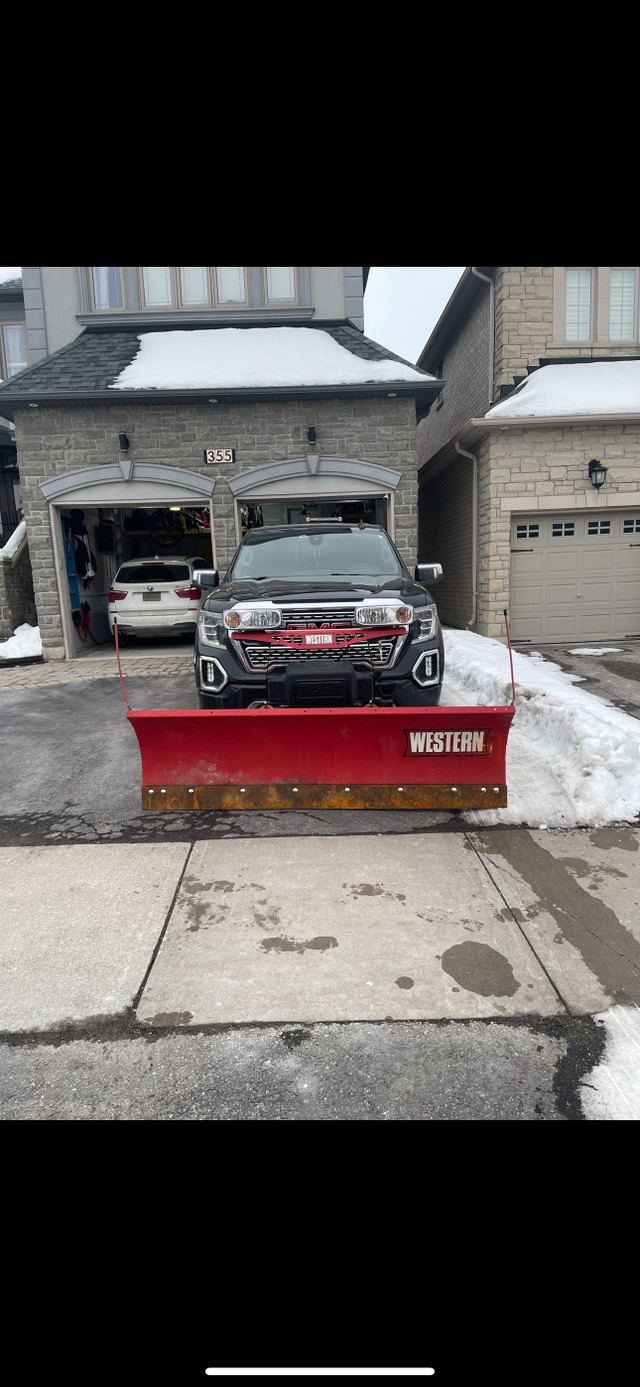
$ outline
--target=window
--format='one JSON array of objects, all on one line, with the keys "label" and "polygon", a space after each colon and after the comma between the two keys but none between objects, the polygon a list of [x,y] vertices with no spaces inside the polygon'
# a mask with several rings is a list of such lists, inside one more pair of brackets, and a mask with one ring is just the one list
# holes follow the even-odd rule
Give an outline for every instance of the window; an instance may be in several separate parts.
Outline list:
[{"label": "window", "polygon": [[244,267],[141,267],[141,304],[143,308],[172,308],[189,307],[214,308],[228,305],[245,305],[247,301],[247,275]]},{"label": "window", "polygon": [[553,522],[551,531],[552,537],[571,537],[575,535],[575,522]]},{"label": "window", "polygon": [[606,535],[610,535],[611,531],[611,520],[588,520],[587,531],[588,536],[600,534]]},{"label": "window", "polygon": [[635,518],[625,518],[623,521],[623,534],[634,533],[640,533],[640,517]]},{"label": "window", "polygon": [[565,281],[565,337],[567,341],[589,341],[591,336],[592,269],[567,269]]},{"label": "window", "polygon": [[123,307],[122,276],[120,267],[91,267],[91,284],[93,305],[96,310],[118,309]]},{"label": "window", "polygon": [[635,322],[636,270],[632,268],[612,268],[610,273],[609,334],[610,340],[632,340],[634,336]]},{"label": "window", "polygon": [[540,534],[539,524],[535,523],[527,524],[523,523],[516,525],[516,539],[520,540],[528,538],[539,538]]},{"label": "window", "polygon": [[24,324],[20,323],[14,324],[4,323],[2,327],[0,342],[0,378],[6,380],[27,366],[26,340]]},{"label": "window", "polygon": [[297,298],[296,273],[294,267],[266,267],[266,298],[269,303],[276,302],[280,303],[295,302]]}]

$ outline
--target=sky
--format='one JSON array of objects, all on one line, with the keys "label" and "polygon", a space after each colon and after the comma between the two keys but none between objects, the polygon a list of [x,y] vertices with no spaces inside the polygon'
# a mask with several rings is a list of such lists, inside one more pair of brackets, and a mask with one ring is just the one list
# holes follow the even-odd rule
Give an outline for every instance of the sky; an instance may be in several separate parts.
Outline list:
[{"label": "sky", "polygon": [[[411,362],[415,363],[466,267],[371,267],[364,299],[365,335]],[[0,267],[0,282],[21,275],[21,267]]]}]

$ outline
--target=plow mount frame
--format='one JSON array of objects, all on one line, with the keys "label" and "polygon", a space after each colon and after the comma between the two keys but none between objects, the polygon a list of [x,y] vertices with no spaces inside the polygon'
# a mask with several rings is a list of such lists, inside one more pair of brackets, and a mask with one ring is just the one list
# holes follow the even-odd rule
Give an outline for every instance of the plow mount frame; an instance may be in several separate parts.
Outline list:
[{"label": "plow mount frame", "polygon": [[511,706],[389,708],[373,706],[354,708],[262,708],[242,710],[130,710],[126,713],[138,740],[142,763],[142,807],[149,810],[436,809],[483,809],[507,806],[506,743],[515,708]]}]

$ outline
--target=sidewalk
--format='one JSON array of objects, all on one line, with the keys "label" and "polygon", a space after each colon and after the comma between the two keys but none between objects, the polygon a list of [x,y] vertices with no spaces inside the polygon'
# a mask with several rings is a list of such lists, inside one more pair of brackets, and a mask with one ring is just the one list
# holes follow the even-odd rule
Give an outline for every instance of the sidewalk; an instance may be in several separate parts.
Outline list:
[{"label": "sidewalk", "polygon": [[540,832],[525,830],[409,835],[125,844],[1,848],[3,907],[0,917],[0,1032],[60,1030],[133,1010],[140,1024],[155,1028],[257,1023],[464,1019],[597,1014],[619,1001],[640,1004],[640,922],[637,867],[640,829]]}]

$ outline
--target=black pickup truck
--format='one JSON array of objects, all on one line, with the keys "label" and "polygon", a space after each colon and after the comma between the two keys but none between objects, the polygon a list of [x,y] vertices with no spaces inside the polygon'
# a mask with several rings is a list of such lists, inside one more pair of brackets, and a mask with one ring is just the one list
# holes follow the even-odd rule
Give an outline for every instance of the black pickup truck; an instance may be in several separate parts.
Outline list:
[{"label": "black pickup truck", "polygon": [[385,530],[378,526],[324,521],[301,525],[256,527],[245,535],[221,584],[216,570],[197,570],[194,581],[213,590],[200,611],[193,664],[200,708],[245,709],[254,706],[306,707],[357,706],[373,703],[383,706],[434,706],[439,702],[444,671],[444,644],[436,607],[426,585],[438,583],[443,574],[439,564],[417,565],[413,578]]}]

